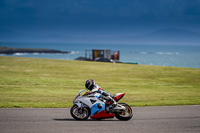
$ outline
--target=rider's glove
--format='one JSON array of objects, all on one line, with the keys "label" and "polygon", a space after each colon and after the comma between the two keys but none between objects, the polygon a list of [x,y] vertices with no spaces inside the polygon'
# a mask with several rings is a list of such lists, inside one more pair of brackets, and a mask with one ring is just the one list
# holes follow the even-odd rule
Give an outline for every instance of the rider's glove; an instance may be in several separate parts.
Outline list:
[{"label": "rider's glove", "polygon": [[89,92],[87,92],[83,95],[90,95],[92,93]]}]

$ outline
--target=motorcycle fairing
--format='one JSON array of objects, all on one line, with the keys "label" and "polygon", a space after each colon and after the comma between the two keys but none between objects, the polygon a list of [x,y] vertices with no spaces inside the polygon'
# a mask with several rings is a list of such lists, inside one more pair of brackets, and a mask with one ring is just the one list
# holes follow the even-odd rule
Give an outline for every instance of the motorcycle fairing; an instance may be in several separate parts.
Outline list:
[{"label": "motorcycle fairing", "polygon": [[94,95],[98,98],[100,98],[101,95],[97,93],[97,94]]},{"label": "motorcycle fairing", "polygon": [[[99,100],[100,95],[96,95],[91,97],[84,97],[80,96],[80,93],[84,90],[81,90],[77,95],[73,102],[75,104],[79,106],[80,107],[81,107],[83,103],[87,105],[90,109],[91,113],[90,111],[90,118],[98,119],[101,118],[112,118],[116,115],[111,113],[106,113],[105,110],[105,103]],[[126,93],[118,93],[113,96],[113,97],[116,102],[120,100],[125,94]],[[101,104],[102,108],[100,108],[99,109],[98,104]],[[81,100],[81,104],[80,102]]]},{"label": "motorcycle fairing", "polygon": [[[90,118],[98,119],[101,118],[112,118],[116,115],[111,113],[106,113],[105,110],[105,104],[103,103],[98,103],[94,104],[91,108],[91,114]],[[101,104],[102,106],[101,110],[98,106],[98,104]]]},{"label": "motorcycle fairing", "polygon": [[76,99],[80,96],[81,92],[83,92],[85,89],[81,90],[80,90],[74,99],[73,101],[74,103]]},{"label": "motorcycle fairing", "polygon": [[[79,98],[75,99],[74,104],[75,104],[80,107],[81,107],[81,104],[83,103],[87,105],[90,107],[90,112],[91,110],[90,115],[90,117],[93,118],[97,119],[100,118],[112,118],[116,115],[111,113],[106,114],[108,113],[105,113],[105,103],[101,101],[97,98],[96,97],[92,98],[94,100],[96,100],[96,102],[92,104],[90,100],[91,98],[87,98],[83,97],[85,98],[81,97],[77,97]],[[99,109],[98,104],[101,104],[102,108],[100,108]],[[82,103],[80,103],[78,102],[81,101]]]},{"label": "motorcycle fairing", "polygon": [[[91,116],[98,113],[99,112],[105,109],[105,104],[101,103],[98,103],[94,104],[91,108]],[[98,104],[101,104],[102,108],[100,109],[99,110]]]},{"label": "motorcycle fairing", "polygon": [[113,99],[117,102],[126,94],[124,93],[116,93],[118,94],[114,94]]},{"label": "motorcycle fairing", "polygon": [[74,102],[74,104],[79,103],[79,101],[80,101],[85,104],[89,106],[87,107],[91,108],[93,105],[94,104],[90,101],[92,100],[90,99],[95,100],[97,101],[98,99],[96,97],[90,98],[79,96]]},{"label": "motorcycle fairing", "polygon": [[111,113],[106,113],[105,110],[103,110],[97,113],[92,116],[89,117],[95,119],[104,118],[112,118],[116,115]]},{"label": "motorcycle fairing", "polygon": [[[103,101],[97,100],[97,103],[96,101],[90,109],[91,110],[90,117],[91,118],[97,118],[95,119],[100,118],[111,118],[115,116],[114,114],[108,113],[110,114],[105,113],[105,103],[101,102]],[[99,103],[102,107],[100,108],[98,107]]]}]

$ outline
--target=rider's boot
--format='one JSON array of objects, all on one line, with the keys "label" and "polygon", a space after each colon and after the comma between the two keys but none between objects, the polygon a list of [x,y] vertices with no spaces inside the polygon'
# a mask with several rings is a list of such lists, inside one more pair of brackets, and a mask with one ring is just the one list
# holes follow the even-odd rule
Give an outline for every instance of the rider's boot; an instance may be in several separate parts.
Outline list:
[{"label": "rider's boot", "polygon": [[105,111],[106,113],[110,113],[110,111],[109,104],[107,102],[105,105]]},{"label": "rider's boot", "polygon": [[[105,112],[107,113],[111,113],[116,106],[117,106],[117,102],[115,100],[111,99],[110,100],[106,102],[105,107]],[[107,103],[112,102],[109,104]]]},{"label": "rider's boot", "polygon": [[117,102],[113,99],[112,98],[111,103],[109,107],[112,112],[112,108],[113,109],[117,106]]}]

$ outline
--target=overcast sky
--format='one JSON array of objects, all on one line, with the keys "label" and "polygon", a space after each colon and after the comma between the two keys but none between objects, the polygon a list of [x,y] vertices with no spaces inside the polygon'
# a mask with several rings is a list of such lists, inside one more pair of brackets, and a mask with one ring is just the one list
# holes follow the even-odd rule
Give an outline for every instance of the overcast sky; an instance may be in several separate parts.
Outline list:
[{"label": "overcast sky", "polygon": [[76,36],[77,38],[80,36],[100,36],[104,37],[109,36],[134,36],[147,34],[164,29],[177,29],[196,33],[200,35],[200,0],[0,0],[0,27],[1,33],[6,32],[19,33],[45,36],[51,35]]}]

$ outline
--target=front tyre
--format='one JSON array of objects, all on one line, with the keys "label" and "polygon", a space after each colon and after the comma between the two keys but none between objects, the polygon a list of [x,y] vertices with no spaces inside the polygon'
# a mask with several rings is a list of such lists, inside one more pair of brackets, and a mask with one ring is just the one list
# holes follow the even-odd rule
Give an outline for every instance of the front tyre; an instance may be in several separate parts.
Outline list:
[{"label": "front tyre", "polygon": [[89,107],[83,107],[82,109],[76,105],[73,105],[70,111],[72,117],[77,120],[87,120],[88,119],[90,115],[90,111]]},{"label": "front tyre", "polygon": [[127,104],[125,103],[117,103],[125,107],[126,109],[126,111],[124,112],[119,112],[115,113],[115,117],[120,120],[126,121],[131,119],[133,115],[131,107]]}]

